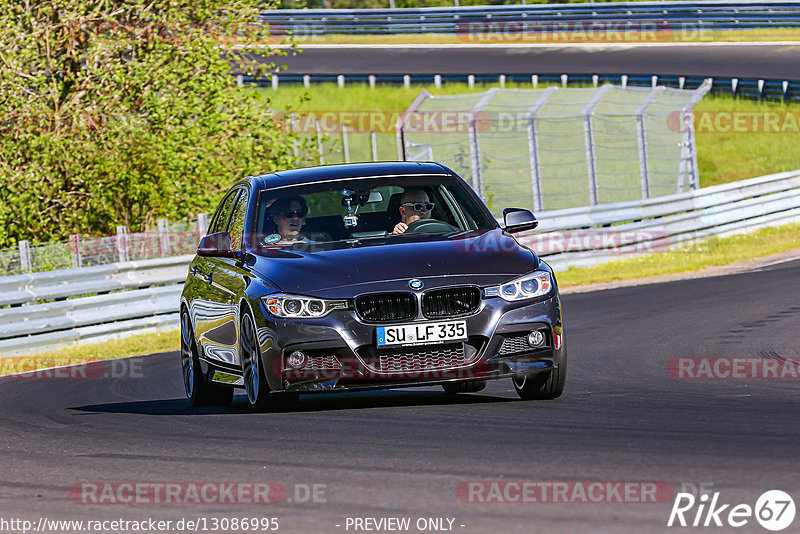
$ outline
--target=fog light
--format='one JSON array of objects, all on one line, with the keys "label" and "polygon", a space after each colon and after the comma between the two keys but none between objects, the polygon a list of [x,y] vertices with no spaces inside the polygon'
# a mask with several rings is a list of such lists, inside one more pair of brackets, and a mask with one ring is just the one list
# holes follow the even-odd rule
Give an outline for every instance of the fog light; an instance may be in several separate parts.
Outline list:
[{"label": "fog light", "polygon": [[527,335],[527,342],[532,348],[536,348],[541,347],[544,343],[545,339],[544,334],[540,331],[533,331]]},{"label": "fog light", "polygon": [[304,367],[306,363],[306,356],[303,352],[299,351],[293,351],[287,358],[287,364],[291,367],[297,369]]}]

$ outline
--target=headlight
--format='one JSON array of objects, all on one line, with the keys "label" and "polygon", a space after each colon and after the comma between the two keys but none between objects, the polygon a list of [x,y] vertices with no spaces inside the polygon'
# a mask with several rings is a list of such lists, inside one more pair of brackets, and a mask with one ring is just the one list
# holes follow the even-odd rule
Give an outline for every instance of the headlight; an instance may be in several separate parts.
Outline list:
[{"label": "headlight", "polygon": [[507,301],[517,301],[542,296],[548,294],[552,288],[551,275],[547,272],[535,272],[502,285],[490,287],[485,289],[485,293],[486,297],[500,297]]},{"label": "headlight", "polygon": [[347,309],[348,305],[346,300],[327,300],[308,297],[283,294],[275,294],[261,298],[265,304],[267,309],[272,315],[283,318],[310,317],[322,317],[334,310],[339,309]]}]

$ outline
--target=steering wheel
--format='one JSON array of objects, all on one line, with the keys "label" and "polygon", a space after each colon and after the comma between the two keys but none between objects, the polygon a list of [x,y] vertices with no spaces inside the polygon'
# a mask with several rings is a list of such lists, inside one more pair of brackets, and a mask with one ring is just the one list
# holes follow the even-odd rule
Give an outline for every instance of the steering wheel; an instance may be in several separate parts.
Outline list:
[{"label": "steering wheel", "polygon": [[419,219],[410,223],[405,233],[444,233],[457,231],[459,229],[445,222],[434,219]]}]

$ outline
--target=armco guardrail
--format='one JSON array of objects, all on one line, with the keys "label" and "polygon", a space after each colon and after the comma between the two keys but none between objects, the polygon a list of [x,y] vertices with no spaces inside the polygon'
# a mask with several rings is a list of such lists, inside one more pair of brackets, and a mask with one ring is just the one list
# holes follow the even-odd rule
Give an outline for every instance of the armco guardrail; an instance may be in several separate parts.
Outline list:
[{"label": "armco guardrail", "polygon": [[479,6],[385,9],[296,9],[264,10],[261,15],[262,21],[269,23],[273,34],[288,32],[301,36],[336,34],[466,33],[487,27],[502,28],[502,24],[511,24],[516,32],[558,31],[559,27],[568,29],[579,24],[654,24],[656,29],[684,28],[688,27],[712,30],[788,27],[800,27],[800,6],[797,2],[779,1],[702,1],[692,2],[677,1],[673,2],[645,2],[546,4],[499,6]]},{"label": "armco guardrail", "polygon": [[[540,223],[538,231],[519,236],[520,241],[534,249],[558,271],[572,266],[584,266],[648,251],[661,249],[712,236],[724,236],[791,222],[800,222],[800,171],[792,171],[725,184],[679,194],[645,200],[538,213]],[[0,310],[0,357],[56,348],[60,345],[99,340],[120,334],[178,327],[179,297],[192,255],[0,278],[0,303],[16,306]]]},{"label": "armco guardrail", "polygon": [[13,306],[0,311],[0,356],[8,356],[55,348],[84,341],[99,341],[108,337],[127,333],[178,328],[177,312],[179,297],[192,255],[181,256],[57,271],[52,271],[0,278],[0,304]]},{"label": "armco guardrail", "polygon": [[44,272],[12,276],[0,278],[0,306],[26,304],[49,299],[62,299],[90,294],[178,283],[185,281],[187,273],[186,268],[194,255],[172,257],[113,264],[92,267]]},{"label": "armco guardrail", "polygon": [[539,216],[539,233],[522,236],[520,240],[533,248],[558,271],[572,266],[581,267],[649,251],[662,250],[697,240],[716,236],[720,237],[751,231],[759,228],[800,221],[800,171],[790,171],[663,197],[591,207],[542,212]]}]

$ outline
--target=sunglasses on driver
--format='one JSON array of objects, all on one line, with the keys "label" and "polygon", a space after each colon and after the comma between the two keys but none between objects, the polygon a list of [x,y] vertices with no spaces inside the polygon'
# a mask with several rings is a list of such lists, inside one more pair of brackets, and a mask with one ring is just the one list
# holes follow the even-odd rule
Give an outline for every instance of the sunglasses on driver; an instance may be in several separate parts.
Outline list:
[{"label": "sunglasses on driver", "polygon": [[402,206],[410,207],[417,212],[421,212],[425,211],[430,212],[434,209],[435,203],[429,202],[426,203],[420,202],[413,203],[409,202],[410,203],[403,203]]},{"label": "sunglasses on driver", "polygon": [[290,210],[292,211],[281,212],[282,216],[288,219],[293,218],[303,218],[307,215],[306,214],[303,210]]}]

